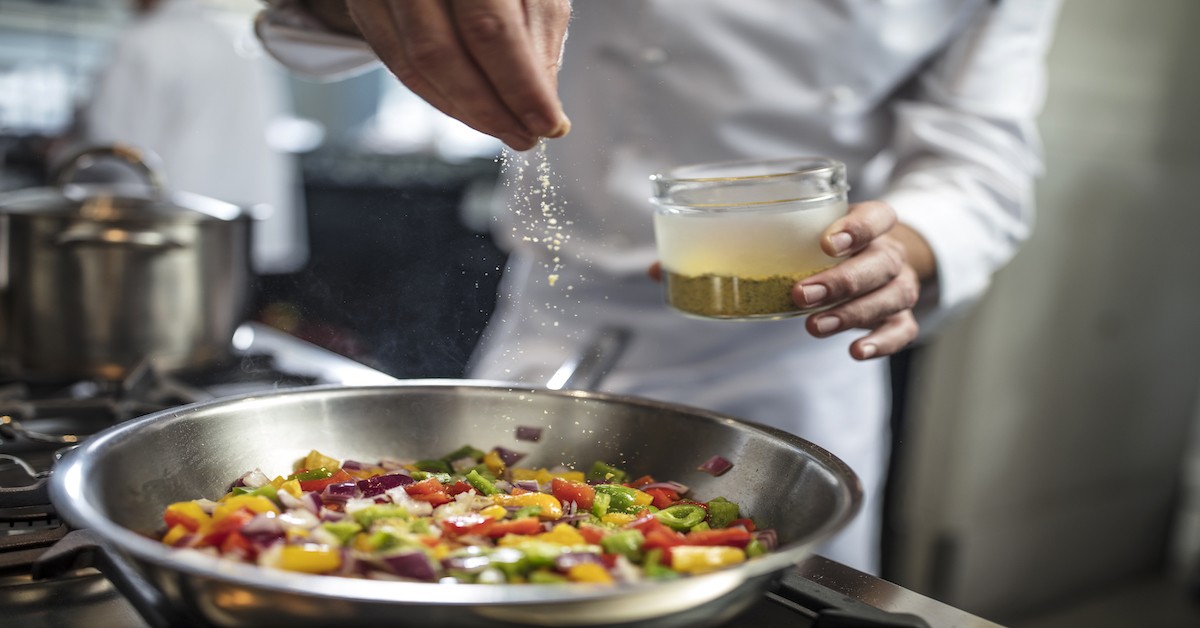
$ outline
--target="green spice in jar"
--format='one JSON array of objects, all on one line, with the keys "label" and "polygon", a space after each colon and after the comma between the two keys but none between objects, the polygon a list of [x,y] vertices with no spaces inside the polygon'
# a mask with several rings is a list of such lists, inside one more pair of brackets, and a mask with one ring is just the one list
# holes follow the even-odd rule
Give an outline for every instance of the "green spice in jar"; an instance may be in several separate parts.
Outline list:
[{"label": "green spice in jar", "polygon": [[665,271],[667,303],[674,308],[687,313],[710,318],[781,318],[799,315],[809,311],[796,305],[791,296],[795,283],[823,269],[805,273],[754,277],[723,276],[712,274],[686,275]]}]

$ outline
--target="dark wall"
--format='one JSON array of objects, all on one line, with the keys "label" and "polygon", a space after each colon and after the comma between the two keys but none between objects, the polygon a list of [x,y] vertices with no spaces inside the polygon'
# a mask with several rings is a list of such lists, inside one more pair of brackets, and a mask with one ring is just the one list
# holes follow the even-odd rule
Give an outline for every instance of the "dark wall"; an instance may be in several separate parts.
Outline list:
[{"label": "dark wall", "polygon": [[505,258],[487,235],[470,231],[459,220],[459,206],[468,184],[494,183],[499,166],[488,160],[449,165],[426,157],[379,157],[317,154],[306,159],[304,170],[311,258],[301,273],[260,277],[258,318],[399,377],[459,377],[494,305],[496,287]]}]

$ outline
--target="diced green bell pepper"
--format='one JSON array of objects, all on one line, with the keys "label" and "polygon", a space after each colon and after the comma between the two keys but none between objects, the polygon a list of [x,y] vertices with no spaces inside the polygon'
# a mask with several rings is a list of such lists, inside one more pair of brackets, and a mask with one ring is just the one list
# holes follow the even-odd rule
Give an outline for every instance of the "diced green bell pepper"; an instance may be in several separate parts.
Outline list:
[{"label": "diced green bell pepper", "polygon": [[708,522],[711,527],[718,529],[728,527],[730,523],[740,517],[738,504],[734,502],[729,501],[724,498],[718,497],[708,502]]},{"label": "diced green bell pepper", "polygon": [[768,553],[768,551],[764,544],[755,539],[750,541],[745,548],[745,551],[748,558],[752,558],[758,556]]},{"label": "diced green bell pepper", "polygon": [[492,482],[483,477],[477,470],[473,469],[465,476],[465,480],[481,495],[496,495],[500,492]]},{"label": "diced green bell pepper", "polygon": [[439,473],[450,474],[452,470],[449,464],[443,460],[436,459],[417,460],[414,465],[418,470],[433,473]]},{"label": "diced green bell pepper", "polygon": [[597,497],[602,494],[609,496],[609,501],[606,512],[612,512],[630,514],[636,514],[640,511],[641,507],[637,505],[636,490],[630,488],[614,484],[601,484],[594,487]]},{"label": "diced green bell pepper", "polygon": [[478,462],[482,459],[486,453],[468,444],[463,446],[441,458],[448,465],[456,461],[466,458],[470,458]]},{"label": "diced green bell pepper", "polygon": [[707,512],[703,507],[693,504],[675,504],[654,514],[658,521],[677,531],[689,531],[694,526],[704,521]]},{"label": "diced green bell pepper", "polygon": [[354,512],[352,515],[355,521],[365,529],[369,529],[377,521],[388,519],[409,519],[409,512],[404,507],[393,504],[378,504]]},{"label": "diced green bell pepper", "polygon": [[586,477],[589,481],[600,482],[620,483],[625,481],[627,475],[626,471],[613,466],[602,461],[597,460],[593,464]]},{"label": "diced green bell pepper", "polygon": [[358,523],[350,521],[339,521],[337,522],[327,522],[322,524],[322,527],[340,541],[342,545],[347,544],[353,536],[364,529]]},{"label": "diced green bell pepper", "polygon": [[335,474],[326,467],[320,467],[316,469],[307,470],[291,474],[286,479],[291,480],[295,480],[303,482],[317,480],[326,479],[331,477]]},{"label": "diced green bell pepper", "polygon": [[601,545],[605,553],[622,555],[635,562],[641,559],[641,548],[645,538],[639,530],[623,530],[604,536],[601,540]]},{"label": "diced green bell pepper", "polygon": [[278,502],[277,489],[269,483],[260,487],[252,489],[247,487],[234,487],[231,492],[236,495],[264,496],[274,501]]}]

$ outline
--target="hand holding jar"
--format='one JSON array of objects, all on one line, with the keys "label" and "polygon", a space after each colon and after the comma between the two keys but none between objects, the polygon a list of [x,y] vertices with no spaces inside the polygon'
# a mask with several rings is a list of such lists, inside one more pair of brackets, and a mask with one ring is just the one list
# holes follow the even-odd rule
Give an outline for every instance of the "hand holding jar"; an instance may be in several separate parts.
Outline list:
[{"label": "hand holding jar", "polygon": [[920,280],[934,277],[932,254],[918,234],[897,223],[895,212],[885,203],[871,202],[848,206],[845,165],[826,158],[798,158],[732,162],[687,166],[653,176],[656,238],[662,266],[651,271],[664,279],[668,304],[687,315],[730,320],[782,319],[809,314],[808,331],[821,338],[852,328],[871,330],[851,345],[851,354],[859,360],[896,353],[917,337],[917,325],[911,310],[919,294]]}]

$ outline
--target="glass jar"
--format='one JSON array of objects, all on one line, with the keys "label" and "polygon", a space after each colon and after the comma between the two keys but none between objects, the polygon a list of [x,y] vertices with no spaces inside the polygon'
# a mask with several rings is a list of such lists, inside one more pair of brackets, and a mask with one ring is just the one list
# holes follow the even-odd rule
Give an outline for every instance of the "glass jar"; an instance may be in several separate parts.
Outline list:
[{"label": "glass jar", "polygon": [[684,166],[652,176],[655,234],[668,304],[687,315],[723,319],[779,319],[815,312],[796,305],[790,296],[796,282],[835,265],[840,260],[826,255],[820,247],[820,237],[827,227],[848,211],[846,169],[841,162],[818,157],[738,161]]}]

